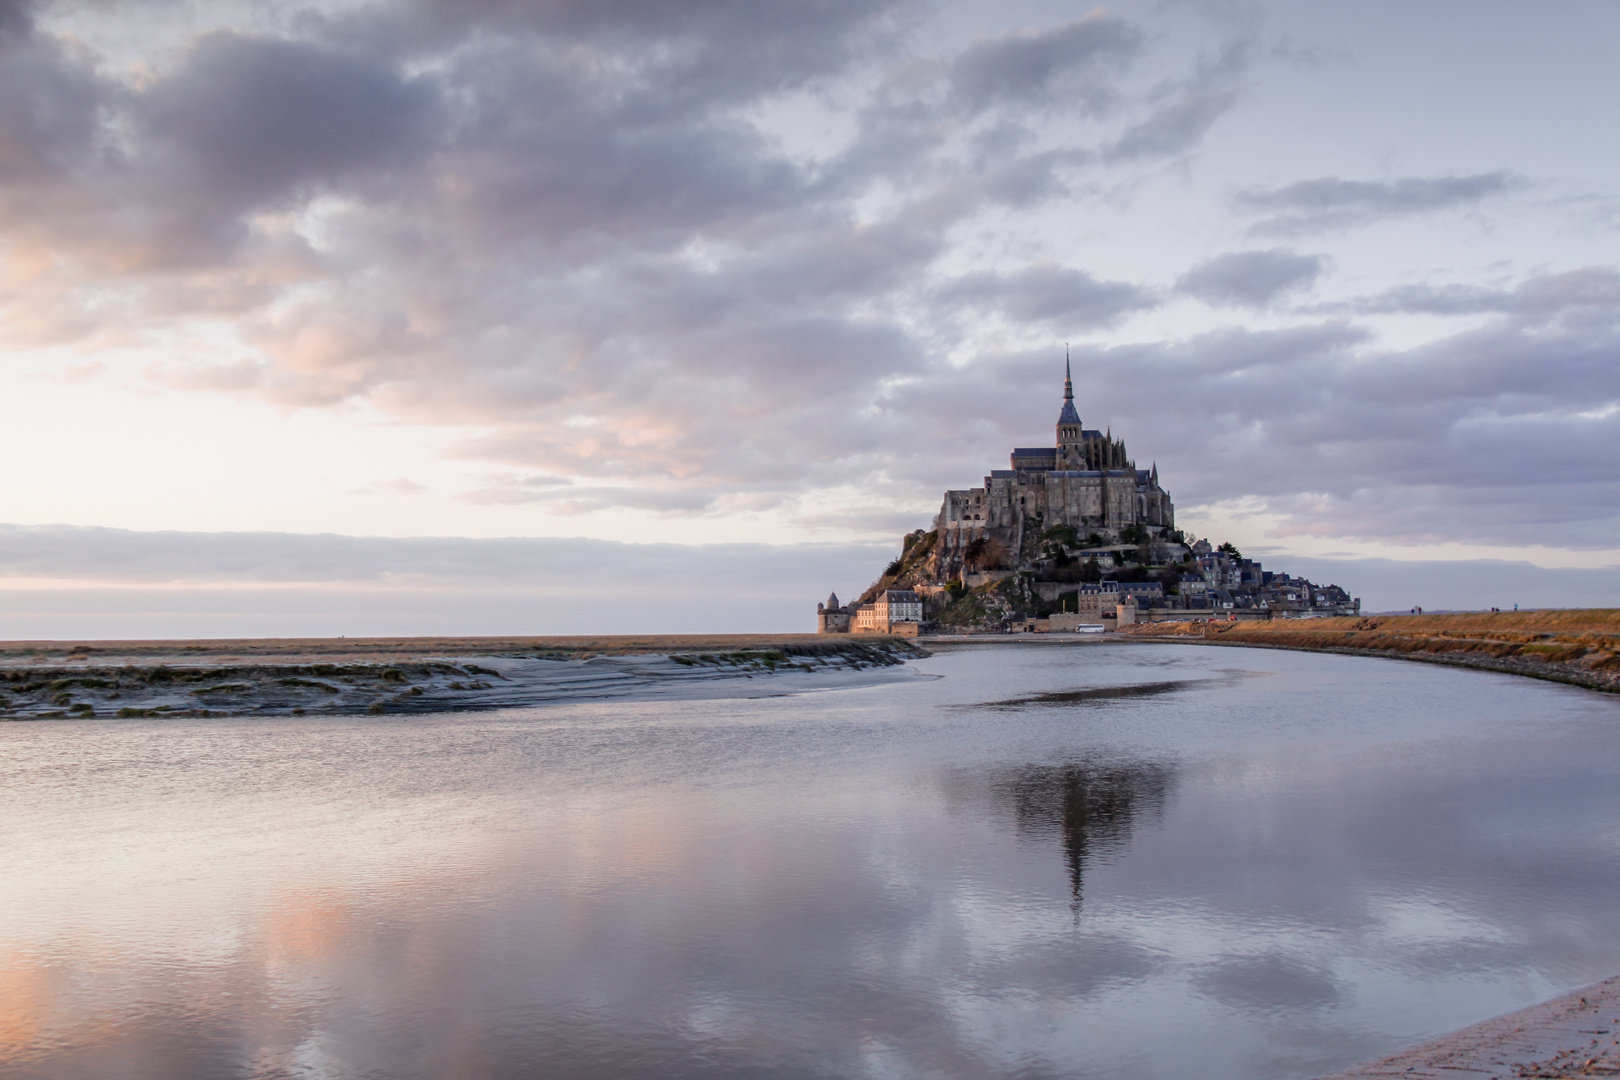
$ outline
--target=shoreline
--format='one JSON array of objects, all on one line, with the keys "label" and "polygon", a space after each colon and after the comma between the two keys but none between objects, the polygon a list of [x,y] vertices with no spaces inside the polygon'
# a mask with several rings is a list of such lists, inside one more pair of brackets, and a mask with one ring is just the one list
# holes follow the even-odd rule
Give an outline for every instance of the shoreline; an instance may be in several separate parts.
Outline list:
[{"label": "shoreline", "polygon": [[1530,677],[1610,693],[1620,693],[1620,609],[1558,610],[1554,611],[1340,617],[1323,619],[1254,621],[1226,623],[1173,622],[1140,624],[1120,630],[1118,638],[1213,645],[1276,648],[1419,661]]},{"label": "shoreline", "polygon": [[1178,635],[1143,635],[1131,635],[1131,639],[1145,643],[1164,643],[1216,647],[1268,649],[1381,658],[1446,666],[1520,676],[1609,693],[1620,693],[1620,675],[1587,672],[1551,663],[1513,658],[1480,657],[1457,653],[1417,653],[1388,649],[1373,649],[1350,646],[1309,645],[1268,642],[1195,639]]},{"label": "shoreline", "polygon": [[1018,643],[1053,645],[1116,643],[1159,643],[1277,649],[1414,661],[1527,677],[1609,693],[1620,693],[1620,609],[1571,610],[1417,615],[1350,616],[1318,619],[1250,620],[1229,623],[1193,621],[1140,623],[1102,634],[1080,635],[1071,633],[932,635],[916,639],[928,648],[944,648],[953,644]]},{"label": "shoreline", "polygon": [[1486,1020],[1386,1056],[1323,1076],[1317,1080],[1374,1080],[1396,1076],[1416,1080],[1525,1080],[1620,1075],[1620,975],[1537,1004]]},{"label": "shoreline", "polygon": [[[678,640],[697,647],[685,652],[668,649],[676,641],[573,639],[567,651],[553,639],[502,640],[523,648],[490,652],[487,639],[460,639],[461,649],[413,649],[402,639],[372,639],[351,650],[345,641],[184,643],[100,643],[98,648],[70,646],[68,656],[30,655],[0,645],[0,721],[273,716],[339,716],[465,712],[603,699],[713,699],[809,692],[878,684],[917,675],[905,662],[928,654],[913,644],[896,639],[798,641],[692,637]],[[420,639],[426,646],[456,645],[443,639]],[[664,645],[664,651],[646,651],[649,644]]]}]

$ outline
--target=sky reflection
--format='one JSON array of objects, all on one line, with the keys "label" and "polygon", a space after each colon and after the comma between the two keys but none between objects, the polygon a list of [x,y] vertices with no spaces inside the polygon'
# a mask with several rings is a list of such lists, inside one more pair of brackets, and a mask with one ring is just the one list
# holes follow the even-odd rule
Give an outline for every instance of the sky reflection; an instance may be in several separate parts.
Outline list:
[{"label": "sky reflection", "polygon": [[[1620,970],[1620,759],[1613,701],[1565,688],[1365,659],[1169,648],[976,651],[924,661],[942,680],[832,694],[728,702],[619,703],[401,721],[61,723],[7,727],[0,831],[0,1072],[9,1077],[1001,1076],[1307,1076]],[[1171,681],[1184,689],[1007,710],[973,702]]]}]

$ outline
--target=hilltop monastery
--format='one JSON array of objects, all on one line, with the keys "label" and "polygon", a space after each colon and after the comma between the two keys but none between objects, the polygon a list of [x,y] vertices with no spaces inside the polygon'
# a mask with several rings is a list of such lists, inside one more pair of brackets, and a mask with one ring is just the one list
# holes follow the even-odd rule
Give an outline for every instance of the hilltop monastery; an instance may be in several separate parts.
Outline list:
[{"label": "hilltop monastery", "polygon": [[1138,469],[1121,441],[1108,432],[1085,427],[1075,405],[1068,361],[1054,447],[1012,449],[1008,469],[992,470],[979,487],[946,491],[932,529],[907,535],[901,556],[857,602],[845,608],[834,595],[816,609],[818,632],[918,634],[930,625],[939,630],[1034,628],[1199,618],[1267,618],[1359,614],[1360,602],[1340,588],[1268,571],[1227,544],[1216,550],[1206,541],[1191,542],[1176,529],[1172,497],[1160,486],[1157,467]]},{"label": "hilltop monastery", "polygon": [[1160,487],[1156,467],[1137,470],[1124,445],[1108,432],[1085,428],[1074,404],[1072,377],[1066,360],[1063,403],[1056,427],[1056,447],[1012,450],[1009,470],[992,470],[979,488],[947,491],[935,523],[942,549],[940,563],[945,577],[960,573],[966,548],[978,538],[999,542],[1007,551],[1022,551],[1027,522],[1039,521],[1043,529],[1071,525],[1081,537],[1092,531],[1110,537],[1133,525],[1145,526],[1150,536],[1164,536],[1175,527],[1171,496]]}]

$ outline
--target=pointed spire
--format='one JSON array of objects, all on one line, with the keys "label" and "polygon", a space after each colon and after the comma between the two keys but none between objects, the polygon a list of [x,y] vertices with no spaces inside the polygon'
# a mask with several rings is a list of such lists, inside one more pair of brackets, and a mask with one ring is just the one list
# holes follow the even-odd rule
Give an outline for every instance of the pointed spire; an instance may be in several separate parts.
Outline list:
[{"label": "pointed spire", "polygon": [[1073,403],[1073,390],[1071,369],[1068,348],[1066,342],[1065,365],[1065,372],[1063,405],[1058,421],[1059,425],[1071,424],[1078,426],[1081,422]]}]

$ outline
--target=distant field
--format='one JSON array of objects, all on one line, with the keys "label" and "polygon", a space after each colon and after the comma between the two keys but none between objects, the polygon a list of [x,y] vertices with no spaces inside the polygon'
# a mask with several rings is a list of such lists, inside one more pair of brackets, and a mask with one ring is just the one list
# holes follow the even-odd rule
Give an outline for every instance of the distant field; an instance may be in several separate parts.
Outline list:
[{"label": "distant field", "polygon": [[1371,654],[1482,668],[1560,681],[1620,693],[1620,609],[1582,609],[1552,611],[1374,616],[1222,623],[1199,622],[1142,624],[1121,631],[1135,638],[1197,638],[1208,643]]}]

